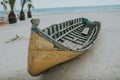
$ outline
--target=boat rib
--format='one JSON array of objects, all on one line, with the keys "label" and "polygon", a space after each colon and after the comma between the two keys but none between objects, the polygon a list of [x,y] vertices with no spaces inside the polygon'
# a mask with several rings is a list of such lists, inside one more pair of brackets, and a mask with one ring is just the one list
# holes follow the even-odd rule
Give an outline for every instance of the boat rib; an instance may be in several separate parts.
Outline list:
[{"label": "boat rib", "polygon": [[97,37],[100,30],[100,22],[95,21],[93,22],[92,22],[85,18],[77,18],[75,19],[63,22],[58,24],[54,24],[44,29],[40,29],[38,26],[39,24],[39,19],[33,19],[31,20],[32,24],[31,34],[29,43],[28,56],[28,71],[31,75],[36,76],[43,72],[51,67],[69,60],[82,54],[82,52],[83,52],[88,49],[93,45],[96,40]]}]

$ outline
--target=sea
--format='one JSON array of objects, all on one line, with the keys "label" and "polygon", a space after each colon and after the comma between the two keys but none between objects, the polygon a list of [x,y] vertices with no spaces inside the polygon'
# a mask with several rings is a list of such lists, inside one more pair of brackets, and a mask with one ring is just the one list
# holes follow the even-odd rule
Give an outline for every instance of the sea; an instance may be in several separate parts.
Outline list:
[{"label": "sea", "polygon": [[[104,6],[89,6],[75,7],[67,7],[53,8],[44,8],[36,9],[32,10],[32,13],[35,14],[50,14],[63,13],[70,13],[83,12],[97,12],[110,11],[120,11],[120,5],[108,5]],[[15,13],[18,14],[20,13],[20,10],[15,10]],[[4,15],[4,11],[0,11],[0,15]],[[27,11],[28,10],[24,10],[26,14]],[[9,14],[9,11],[8,12]]]}]

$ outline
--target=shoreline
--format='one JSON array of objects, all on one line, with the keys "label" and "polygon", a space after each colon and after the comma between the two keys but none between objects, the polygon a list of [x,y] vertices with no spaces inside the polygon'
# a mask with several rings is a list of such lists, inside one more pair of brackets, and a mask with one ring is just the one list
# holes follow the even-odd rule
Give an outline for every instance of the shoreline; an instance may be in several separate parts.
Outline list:
[{"label": "shoreline", "polygon": [[33,13],[33,16],[46,15],[51,15],[64,14],[72,14],[85,13],[109,13],[116,12],[120,12],[120,10],[115,10],[117,11],[91,11],[79,12],[69,12],[57,13]]}]

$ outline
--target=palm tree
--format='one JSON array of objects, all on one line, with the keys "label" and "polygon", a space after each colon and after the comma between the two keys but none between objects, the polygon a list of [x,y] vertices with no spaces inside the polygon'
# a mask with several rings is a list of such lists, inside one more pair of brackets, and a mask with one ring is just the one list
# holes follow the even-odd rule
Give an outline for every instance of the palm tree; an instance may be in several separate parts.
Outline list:
[{"label": "palm tree", "polygon": [[31,9],[32,7],[34,10],[34,6],[30,3],[28,5],[28,9],[27,16],[28,18],[32,18]]},{"label": "palm tree", "polygon": [[24,10],[23,10],[25,5],[27,2],[31,2],[31,0],[21,0],[21,7],[20,16],[20,20],[25,20],[25,15]]},{"label": "palm tree", "polygon": [[5,15],[9,15],[7,13],[7,3],[9,3],[5,0],[2,1],[4,2],[1,2],[2,5],[5,12]]},{"label": "palm tree", "polygon": [[4,13],[4,18],[5,16],[4,21],[7,22],[8,22],[8,18],[7,5],[8,1],[4,0],[1,2],[2,7],[3,5]]},{"label": "palm tree", "polygon": [[16,16],[14,12],[14,8],[15,2],[17,0],[8,0],[8,3],[10,6],[11,11],[10,12],[8,16],[9,22],[10,24],[18,22],[17,21]]}]

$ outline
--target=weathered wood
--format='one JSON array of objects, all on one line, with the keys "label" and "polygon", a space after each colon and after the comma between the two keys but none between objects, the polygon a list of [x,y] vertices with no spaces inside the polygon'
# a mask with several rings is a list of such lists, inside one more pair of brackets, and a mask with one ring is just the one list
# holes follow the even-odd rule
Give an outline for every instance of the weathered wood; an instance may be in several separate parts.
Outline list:
[{"label": "weathered wood", "polygon": [[29,43],[28,58],[28,71],[32,76],[36,76],[43,72],[44,71],[50,68],[51,67],[52,67],[60,63],[62,63],[71,59],[80,55],[81,54],[80,52],[78,53],[66,50],[60,51],[54,48],[54,44],[53,44],[41,36],[40,36],[36,33],[35,32],[31,32],[30,42]]},{"label": "weathered wood", "polygon": [[54,24],[49,27],[42,30],[37,27],[39,23],[39,20],[32,19],[34,20],[30,21],[32,22],[32,29],[29,43],[28,58],[28,71],[31,75],[36,76],[38,75],[44,71],[58,64],[62,63],[80,55],[81,55],[83,51],[87,50],[94,42],[95,41],[100,30],[100,22],[91,22],[87,20],[89,19],[82,18],[78,18],[76,19],[71,20],[58,24]]}]

